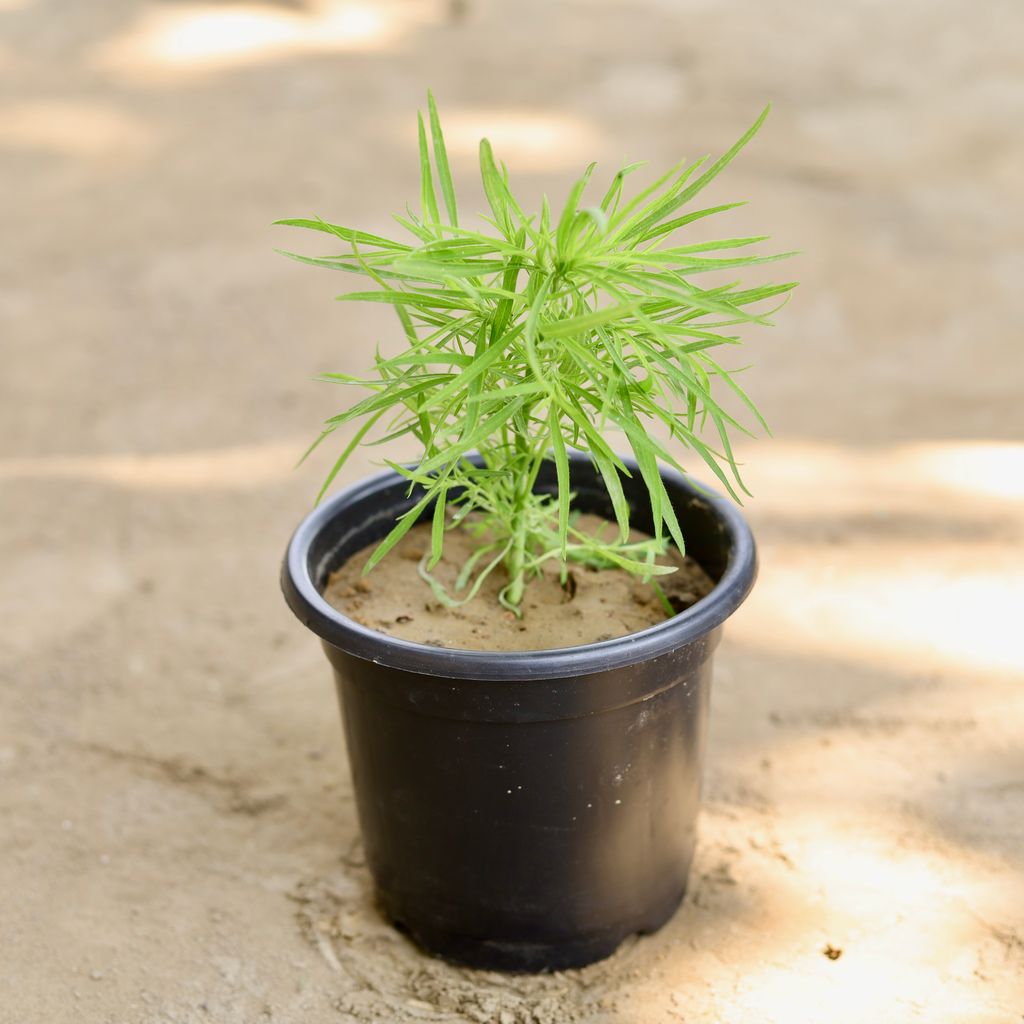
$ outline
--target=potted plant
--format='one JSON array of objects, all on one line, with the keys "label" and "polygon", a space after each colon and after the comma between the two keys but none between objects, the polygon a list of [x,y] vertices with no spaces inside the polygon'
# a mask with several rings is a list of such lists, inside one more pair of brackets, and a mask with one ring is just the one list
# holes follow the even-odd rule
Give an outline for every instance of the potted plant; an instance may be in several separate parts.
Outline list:
[{"label": "potted plant", "polygon": [[734,498],[743,487],[729,432],[746,429],[718,399],[722,388],[759,423],[757,408],[712,352],[740,341],[733,327],[768,323],[768,305],[795,286],[789,283],[744,287],[729,279],[702,288],[698,275],[782,258],[738,253],[762,237],[685,243],[686,226],[740,204],[693,208],[691,203],[754,135],[768,111],[718,161],[680,164],[628,200],[623,186],[636,165],[619,170],[597,203],[583,200],[594,165],[575,182],[557,215],[545,200],[537,217],[524,213],[486,139],[480,143],[480,168],[490,212],[479,227],[461,223],[442,131],[432,96],[427,120],[419,119],[421,207],[395,218],[410,238],[402,242],[310,218],[278,222],[326,233],[342,245],[339,255],[293,259],[367,278],[373,287],[338,297],[393,305],[406,342],[395,356],[377,353],[367,377],[328,373],[325,379],[369,391],[329,421],[314,446],[352,424],[354,431],[325,479],[321,499],[357,445],[412,438],[420,454],[413,466],[396,463],[319,504],[298,528],[288,548],[281,579],[288,604],[321,640],[335,672],[364,844],[383,912],[429,951],[453,960],[493,969],[542,970],[582,965],[610,954],[628,934],[660,928],[681,901],[694,846],[713,650],[724,622],[746,597],[757,573],[754,542],[735,505],[686,477],[677,455],[692,452]]}]

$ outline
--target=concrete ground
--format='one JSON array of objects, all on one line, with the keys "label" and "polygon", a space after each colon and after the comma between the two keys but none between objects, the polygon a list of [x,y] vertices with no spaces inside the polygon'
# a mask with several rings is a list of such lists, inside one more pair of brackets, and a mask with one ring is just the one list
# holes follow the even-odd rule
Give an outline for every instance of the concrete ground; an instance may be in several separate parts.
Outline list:
[{"label": "concrete ground", "polygon": [[[468,1022],[552,1024],[965,1022],[1007,1024],[1024,1016],[1024,695],[1021,662],[1024,413],[1021,401],[1024,211],[1024,16],[1018,0],[860,0],[831,5],[806,0],[381,3],[0,0],[0,1020],[5,1024]],[[456,970],[423,958],[372,914],[329,674],[316,643],[289,616],[277,591],[278,557],[325,469],[324,459],[293,473],[293,459],[342,397],[310,376],[365,365],[375,340],[395,337],[384,315],[331,303],[338,280],[274,256],[272,245],[294,244],[272,219],[316,213],[379,230],[416,190],[414,114],[430,84],[445,111],[466,210],[475,203],[474,144],[487,131],[528,197],[561,196],[582,164],[648,159],[656,166],[727,146],[771,98],[769,124],[714,194],[753,200],[731,223],[805,252],[792,269],[804,283],[774,332],[752,338],[748,379],[777,436],[742,448],[756,497],[747,507],[762,547],[762,579],[720,648],[700,853],[686,905],[660,934],[632,942],[609,962],[562,976],[510,979]]]}]

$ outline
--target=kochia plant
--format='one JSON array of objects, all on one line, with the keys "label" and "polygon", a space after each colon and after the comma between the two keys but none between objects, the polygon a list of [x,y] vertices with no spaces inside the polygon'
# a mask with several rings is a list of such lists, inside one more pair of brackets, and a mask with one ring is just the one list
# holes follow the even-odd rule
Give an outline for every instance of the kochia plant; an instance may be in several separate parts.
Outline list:
[{"label": "kochia plant", "polygon": [[[384,433],[374,444],[411,436],[422,450],[415,468],[387,462],[423,494],[378,547],[366,566],[371,569],[434,504],[431,548],[420,571],[446,603],[468,600],[492,571],[503,565],[508,577],[499,600],[518,614],[527,580],[549,559],[602,566],[617,566],[648,578],[673,570],[654,561],[671,539],[682,551],[685,542],[658,472],[658,460],[682,469],[670,449],[648,433],[647,423],[696,454],[735,498],[743,486],[730,441],[731,429],[749,433],[713,396],[716,382],[727,387],[763,427],[757,408],[711,351],[740,343],[732,327],[768,323],[762,304],[789,291],[795,283],[746,287],[732,281],[703,288],[694,283],[696,275],[767,262],[787,255],[707,255],[760,243],[766,236],[669,245],[681,228],[742,203],[683,211],[754,135],[768,111],[716,162],[681,163],[632,198],[624,197],[624,180],[639,164],[620,169],[597,204],[582,205],[594,164],[573,184],[557,217],[544,199],[538,216],[526,215],[510,189],[508,170],[497,163],[487,139],[480,142],[480,168],[490,212],[480,230],[461,226],[442,130],[433,98],[428,95],[429,127],[419,118],[421,205],[394,219],[412,236],[407,243],[313,219],[288,219],[277,223],[329,233],[345,244],[339,256],[313,257],[285,254],[306,263],[364,276],[376,289],[343,293],[338,299],[388,303],[395,308],[407,341],[404,351],[387,359],[377,352],[371,376],[326,373],[322,379],[369,389],[371,393],[329,420],[313,447],[348,423],[359,424],[322,485],[321,497],[354,450],[383,419]],[[606,537],[586,535],[574,525],[568,447],[588,451],[608,490],[618,527]],[[612,431],[624,435],[649,493],[655,535],[650,541],[632,542],[620,475],[627,472],[608,437]],[[429,574],[442,555],[445,530],[467,526],[475,531],[479,544],[450,595]],[[533,493],[538,472],[546,459],[554,460],[558,489],[555,497]]]}]

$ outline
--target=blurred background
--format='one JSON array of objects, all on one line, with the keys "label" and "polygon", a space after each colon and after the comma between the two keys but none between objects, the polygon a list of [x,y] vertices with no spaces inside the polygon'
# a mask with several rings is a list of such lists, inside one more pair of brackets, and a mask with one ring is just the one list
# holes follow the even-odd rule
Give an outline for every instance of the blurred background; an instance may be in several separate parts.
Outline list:
[{"label": "blurred background", "polygon": [[[1024,603],[1024,404],[1021,399],[1024,310],[1024,14],[1018,1],[631,0],[387,1],[0,0],[0,981],[2,1021],[367,1021],[594,1022],[895,1020],[1002,1022],[1020,1017],[1024,996],[1024,757],[1019,622]],[[271,221],[309,214],[387,234],[390,214],[418,196],[415,114],[431,87],[444,118],[462,209],[480,208],[475,146],[487,134],[527,200],[561,203],[572,179],[594,158],[607,176],[634,159],[658,168],[729,147],[769,100],[775,108],[760,135],[714,187],[713,198],[751,200],[714,233],[771,234],[776,247],[803,251],[783,272],[803,284],[772,330],[752,333],[745,380],[776,436],[742,446],[763,575],[720,652],[701,850],[689,901],[666,930],[583,972],[543,979],[489,979],[426,961],[376,920],[370,905],[328,671],[277,595],[277,559],[329,465],[329,454],[293,472],[295,458],[346,396],[309,379],[323,370],[357,371],[397,334],[386,312],[331,302],[350,282],[282,260],[271,248],[307,245]],[[366,457],[346,470],[347,482],[369,469]]]}]

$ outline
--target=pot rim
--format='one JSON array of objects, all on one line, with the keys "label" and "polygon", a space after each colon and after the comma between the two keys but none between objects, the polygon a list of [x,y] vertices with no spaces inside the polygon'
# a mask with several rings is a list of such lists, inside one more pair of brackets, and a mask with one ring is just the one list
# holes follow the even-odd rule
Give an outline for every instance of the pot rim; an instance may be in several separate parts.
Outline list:
[{"label": "pot rim", "polygon": [[[330,605],[321,595],[310,572],[308,552],[319,531],[347,505],[385,491],[403,478],[390,469],[356,481],[313,509],[297,527],[287,547],[280,582],[288,605],[299,620],[328,644],[382,666],[424,675],[485,681],[513,681],[531,678],[566,678],[612,670],[651,660],[703,637],[722,624],[747,598],[758,572],[755,540],[743,516],[731,502],[710,488],[669,467],[658,466],[663,480],[711,506],[730,542],[726,568],[710,594],[672,618],[632,634],[574,647],[521,651],[485,651],[442,648],[396,638],[360,624]],[[634,459],[622,458],[631,473],[639,471]],[[573,452],[570,458],[586,458],[585,454]]]}]

